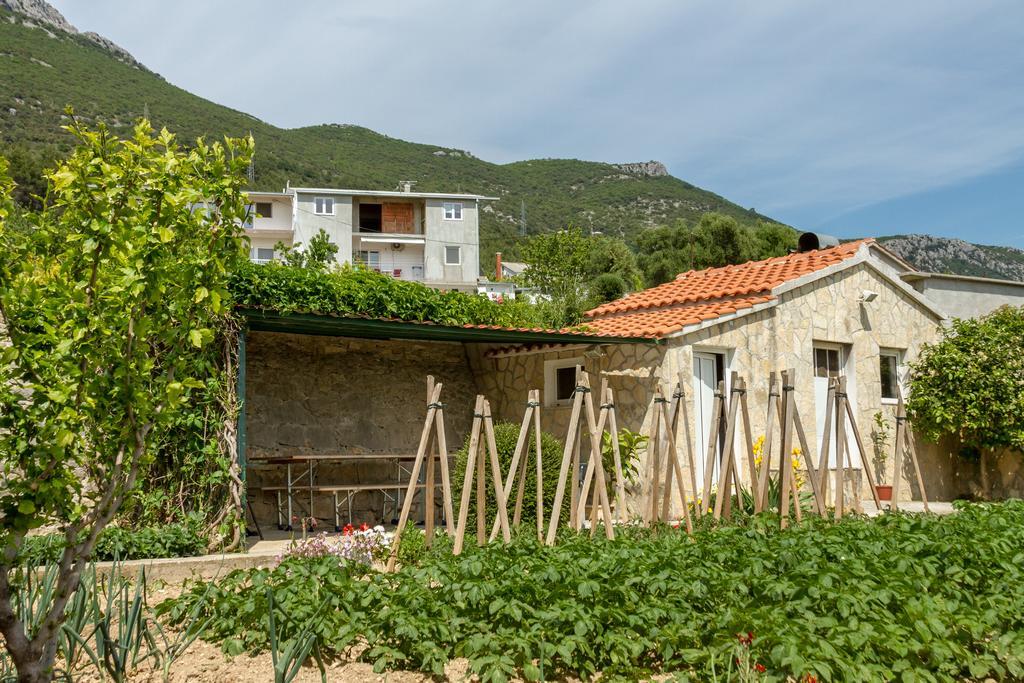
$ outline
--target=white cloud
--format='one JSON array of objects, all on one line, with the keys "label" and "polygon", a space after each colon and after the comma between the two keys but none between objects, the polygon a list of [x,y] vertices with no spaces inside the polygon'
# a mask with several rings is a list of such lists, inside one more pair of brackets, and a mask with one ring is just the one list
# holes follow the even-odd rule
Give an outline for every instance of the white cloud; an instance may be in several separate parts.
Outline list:
[{"label": "white cloud", "polygon": [[614,1],[505,2],[462,0],[376,3],[327,1],[220,3],[180,0],[173,9],[157,1],[61,0],[53,3],[81,28],[106,34],[174,83],[203,96],[287,127],[327,122],[356,122],[397,137],[470,149],[483,158],[505,161],[542,156],[566,156],[614,161],[656,158],[665,161],[676,175],[766,212],[814,214],[824,219],[860,206],[961,181],[1024,158],[1024,6],[1017,2],[863,2],[859,3]]}]

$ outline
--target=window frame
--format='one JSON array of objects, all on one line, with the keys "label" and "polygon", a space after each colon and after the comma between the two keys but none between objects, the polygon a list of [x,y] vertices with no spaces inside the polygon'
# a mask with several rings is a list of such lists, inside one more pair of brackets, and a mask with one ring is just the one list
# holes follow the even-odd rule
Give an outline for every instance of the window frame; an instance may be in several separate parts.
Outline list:
[{"label": "window frame", "polygon": [[581,356],[570,358],[544,360],[544,404],[548,407],[566,407],[571,405],[573,396],[567,398],[559,399],[557,394],[558,388],[558,371],[579,366],[586,372],[585,359]]},{"label": "window frame", "polygon": [[[447,201],[442,202],[443,218],[444,220],[455,221],[463,221],[464,209],[463,202],[457,201]],[[449,216],[449,208],[451,214]]]},{"label": "window frame", "polygon": [[[357,262],[369,269],[379,272],[381,271],[381,254],[380,250],[357,250]],[[376,266],[372,265],[371,255],[376,255]],[[365,253],[366,258],[362,257]]]},{"label": "window frame", "polygon": [[[880,399],[882,404],[889,405],[897,405],[899,401],[899,396],[902,392],[905,395],[902,379],[903,355],[905,350],[893,348],[879,348],[879,369]],[[891,398],[884,395],[884,385],[882,381],[881,370],[881,366],[882,358],[894,358],[894,388],[897,394]]]},{"label": "window frame", "polygon": [[[268,201],[264,202],[258,202],[253,202],[254,212],[254,217],[263,218],[273,218],[273,202]],[[262,204],[268,208],[268,212],[264,214],[260,212],[259,208]]]},{"label": "window frame", "polygon": [[[462,245],[442,245],[443,253],[443,262],[444,266],[461,266],[463,261],[462,256]],[[457,262],[452,262],[448,260],[449,249],[455,249],[458,256]]]},{"label": "window frame", "polygon": [[[314,196],[313,201],[313,211],[314,215],[323,216],[335,216],[336,204],[334,197],[326,196]],[[330,203],[330,211],[322,211],[318,210],[318,203],[322,201],[325,208],[328,201]]]},{"label": "window frame", "polygon": [[[250,261],[258,265],[263,265],[276,259],[277,255],[276,250],[272,247],[250,247]],[[270,251],[270,259],[265,259],[261,258],[260,251],[265,252]]]}]

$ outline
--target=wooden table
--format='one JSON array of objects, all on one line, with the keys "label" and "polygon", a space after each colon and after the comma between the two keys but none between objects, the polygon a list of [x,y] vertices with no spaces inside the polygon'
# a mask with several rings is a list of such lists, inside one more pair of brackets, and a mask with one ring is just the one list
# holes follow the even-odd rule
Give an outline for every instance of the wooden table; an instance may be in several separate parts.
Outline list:
[{"label": "wooden table", "polygon": [[[369,452],[354,452],[330,454],[299,454],[279,456],[252,461],[261,463],[286,467],[286,483],[284,487],[263,487],[264,491],[277,493],[278,528],[292,530],[293,505],[299,492],[309,491],[309,516],[314,518],[314,496],[318,493],[334,495],[335,530],[340,532],[340,496],[344,494],[350,523],[352,515],[351,503],[354,495],[362,491],[380,491],[383,497],[382,508],[382,521],[385,516],[387,501],[393,500],[397,511],[409,482],[402,482],[402,474],[411,475],[411,470],[401,463],[412,463],[417,456],[413,453]],[[395,481],[364,484],[318,484],[316,480],[317,469],[320,464],[347,464],[361,462],[382,462],[395,462],[397,467]],[[295,476],[293,468],[301,467],[302,471]],[[287,517],[284,512],[285,502],[281,500],[283,493],[286,501]],[[415,489],[423,489],[426,485],[417,483]]]}]

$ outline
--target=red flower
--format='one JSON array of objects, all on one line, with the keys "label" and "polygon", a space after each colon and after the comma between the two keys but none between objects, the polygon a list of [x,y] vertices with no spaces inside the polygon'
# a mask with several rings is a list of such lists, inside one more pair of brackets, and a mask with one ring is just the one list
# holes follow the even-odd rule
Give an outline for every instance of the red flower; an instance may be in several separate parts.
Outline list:
[{"label": "red flower", "polygon": [[747,646],[751,645],[754,639],[754,635],[753,632],[748,632],[745,634],[737,634],[737,638],[742,645]]},{"label": "red flower", "polygon": [[814,675],[809,673],[805,674],[803,679],[804,683],[818,683],[818,678]]},{"label": "red flower", "polygon": [[759,663],[755,663],[755,670],[759,673],[763,673],[766,671],[766,667],[763,664]]},{"label": "red flower", "polygon": [[364,523],[360,524],[359,529],[359,530],[363,532],[368,531],[370,527],[369,526],[368,524],[364,522]]},{"label": "red flower", "polygon": [[348,536],[353,534],[354,530],[353,524],[349,523],[344,526],[342,530],[342,534]]}]

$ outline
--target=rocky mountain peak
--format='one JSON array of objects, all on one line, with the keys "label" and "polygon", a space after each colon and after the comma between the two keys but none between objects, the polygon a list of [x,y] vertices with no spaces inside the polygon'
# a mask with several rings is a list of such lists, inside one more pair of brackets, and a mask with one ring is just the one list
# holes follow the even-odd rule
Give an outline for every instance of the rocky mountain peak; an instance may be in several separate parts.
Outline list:
[{"label": "rocky mountain peak", "polygon": [[633,175],[649,177],[660,177],[669,175],[668,171],[665,165],[658,161],[650,160],[652,161],[617,164],[613,166],[626,173]]},{"label": "rocky mountain peak", "polygon": [[81,32],[73,25],[56,9],[44,0],[0,0],[0,8],[6,9],[21,15],[33,22],[47,26],[72,35],[80,35],[112,54],[116,59],[136,68],[145,69],[144,65],[139,62],[127,51],[108,39],[93,32]]}]

